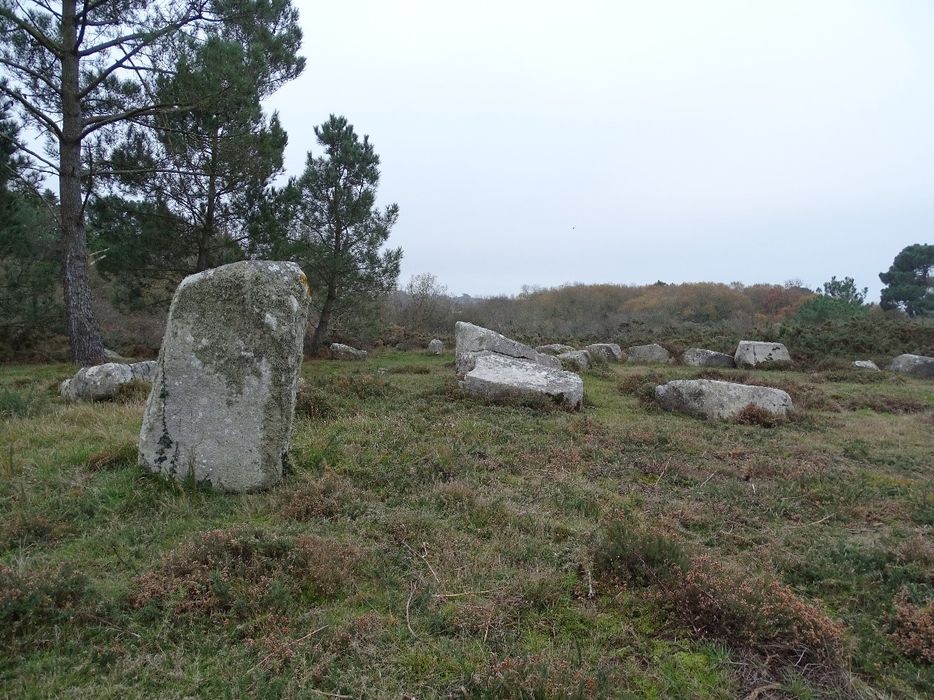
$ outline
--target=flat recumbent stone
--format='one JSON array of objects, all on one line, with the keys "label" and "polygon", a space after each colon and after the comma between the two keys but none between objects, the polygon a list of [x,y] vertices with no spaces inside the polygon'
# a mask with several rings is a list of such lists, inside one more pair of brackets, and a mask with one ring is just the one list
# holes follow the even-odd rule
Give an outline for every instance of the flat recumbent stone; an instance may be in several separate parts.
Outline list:
[{"label": "flat recumbent stone", "polygon": [[250,491],[268,487],[280,480],[290,438],[310,295],[306,279],[298,265],[290,262],[242,261],[186,277],[175,291],[140,433],[139,462],[144,469],[182,479],[189,478],[222,491]]}]

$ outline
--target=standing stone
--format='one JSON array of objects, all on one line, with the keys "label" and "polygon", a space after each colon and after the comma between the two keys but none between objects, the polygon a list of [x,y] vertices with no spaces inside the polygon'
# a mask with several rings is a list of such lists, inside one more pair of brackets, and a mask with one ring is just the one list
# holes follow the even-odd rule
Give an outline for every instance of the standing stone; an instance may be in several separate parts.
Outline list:
[{"label": "standing stone", "polygon": [[561,362],[564,369],[578,372],[590,369],[592,362],[590,351],[582,350],[576,350],[556,355]]},{"label": "standing stone", "polygon": [[332,343],[329,347],[330,357],[335,360],[356,361],[366,360],[368,354],[366,351],[357,349],[347,345],[339,343]]},{"label": "standing stone", "polygon": [[618,344],[612,343],[595,343],[587,346],[583,349],[589,352],[594,362],[622,362],[624,358],[622,349]]},{"label": "standing stone", "polygon": [[443,342],[439,339],[434,339],[429,342],[427,349],[427,353],[430,355],[441,355],[444,351],[444,346]]},{"label": "standing stone", "polygon": [[934,378],[934,357],[929,357],[912,354],[902,354],[893,359],[888,368],[888,370],[912,376],[922,378]]},{"label": "standing stone", "polygon": [[673,358],[667,349],[657,344],[652,344],[632,346],[627,349],[627,354],[630,362],[636,363],[653,364],[667,364],[672,362]]},{"label": "standing stone", "polygon": [[755,406],[779,417],[787,417],[793,406],[791,398],[785,391],[770,387],[755,386],[719,381],[698,379],[700,380],[675,380],[656,387],[655,396],[660,406],[668,410],[684,412],[693,415],[710,419],[728,419],[735,418],[749,405]]},{"label": "standing stone", "polygon": [[879,367],[871,360],[859,360],[852,363],[853,367],[857,369],[864,369],[874,371],[880,371]]},{"label": "standing stone", "polygon": [[763,366],[789,366],[792,362],[789,352],[783,344],[779,343],[743,340],[739,342],[734,358],[736,366],[742,368],[753,368]]},{"label": "standing stone", "polygon": [[467,394],[493,400],[500,400],[508,398],[547,398],[554,401],[567,410],[578,410],[583,403],[583,383],[580,377],[574,373],[541,365],[534,362],[493,353],[476,356],[473,367],[465,376],[460,385]]},{"label": "standing stone", "polygon": [[532,348],[488,329],[473,324],[458,321],[455,325],[455,371],[459,377],[463,377],[474,368],[476,360],[481,355],[495,354],[512,358],[528,360],[534,363],[561,370],[561,362],[555,357],[538,352]]},{"label": "standing stone", "polygon": [[557,343],[549,344],[536,347],[535,350],[540,353],[556,356],[565,353],[577,350],[573,346]]},{"label": "standing stone", "polygon": [[175,291],[140,434],[139,463],[144,469],[182,479],[189,478],[222,491],[249,491],[269,487],[280,480],[291,434],[297,385],[310,296],[305,274],[292,262],[242,261],[186,277]]},{"label": "standing stone", "polygon": [[700,348],[690,348],[682,354],[682,361],[685,365],[702,367],[731,368],[735,366],[734,357],[728,354]]}]

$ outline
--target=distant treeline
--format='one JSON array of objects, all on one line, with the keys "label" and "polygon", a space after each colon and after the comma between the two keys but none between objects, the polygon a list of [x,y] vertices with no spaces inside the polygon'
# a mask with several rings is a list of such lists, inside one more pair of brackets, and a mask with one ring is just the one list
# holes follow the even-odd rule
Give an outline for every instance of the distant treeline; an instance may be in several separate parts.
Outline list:
[{"label": "distant treeline", "polygon": [[713,283],[656,284],[644,286],[604,284],[574,284],[526,291],[516,296],[497,296],[486,298],[452,297],[429,275],[421,275],[392,297],[385,314],[387,321],[380,332],[367,339],[371,343],[417,348],[433,336],[450,339],[455,320],[467,320],[532,344],[563,342],[579,345],[600,341],[613,341],[625,345],[658,342],[677,352],[694,345],[731,353],[739,339],[777,340],[786,343],[799,360],[817,364],[823,358],[871,357],[882,359],[904,352],[934,355],[934,318],[909,318],[899,310],[883,311],[879,306],[864,304],[865,293],[856,292],[852,283],[842,294],[837,280],[817,293],[799,283],[746,285]]}]

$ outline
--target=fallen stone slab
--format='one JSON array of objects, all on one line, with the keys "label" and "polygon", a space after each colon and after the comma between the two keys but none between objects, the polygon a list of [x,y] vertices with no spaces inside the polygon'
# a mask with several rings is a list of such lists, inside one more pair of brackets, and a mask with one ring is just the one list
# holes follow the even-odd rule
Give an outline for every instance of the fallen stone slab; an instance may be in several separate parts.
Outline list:
[{"label": "fallen stone slab", "polygon": [[575,350],[557,355],[557,358],[561,361],[562,367],[566,370],[578,372],[590,369],[592,363],[591,354],[585,350]]},{"label": "fallen stone slab", "polygon": [[329,346],[330,358],[335,360],[356,361],[361,361],[366,359],[368,355],[366,351],[357,349],[347,345],[339,343],[334,343]]},{"label": "fallen stone slab", "polygon": [[246,492],[268,487],[280,481],[291,435],[310,295],[306,279],[299,266],[290,262],[242,261],[185,277],[174,294],[140,433],[138,462],[143,469],[182,480],[189,479],[222,491]]},{"label": "fallen stone slab", "polygon": [[862,369],[874,371],[881,371],[879,367],[871,360],[857,360],[852,363],[853,368]]},{"label": "fallen stone slab", "polygon": [[731,368],[735,366],[734,357],[728,354],[706,349],[698,348],[688,348],[682,355],[682,361],[685,365],[701,367]]},{"label": "fallen stone slab", "polygon": [[630,362],[644,364],[666,364],[670,363],[674,360],[668,350],[661,346],[653,343],[653,344],[630,346],[626,351]]},{"label": "fallen stone slab", "polygon": [[540,353],[550,355],[556,356],[564,353],[576,351],[575,347],[568,345],[555,343],[553,344],[549,344],[536,347],[535,350]]},{"label": "fallen stone slab", "polygon": [[786,347],[782,343],[743,340],[739,342],[734,358],[735,366],[742,368],[753,368],[765,366],[785,367],[792,365],[792,359]]},{"label": "fallen stone slab", "polygon": [[429,343],[427,347],[427,353],[430,355],[441,355],[444,351],[444,346],[443,342],[439,339],[432,339]]},{"label": "fallen stone slab", "polygon": [[698,379],[694,380],[675,380],[656,387],[655,397],[659,405],[668,410],[682,412],[709,419],[731,419],[736,417],[748,406],[752,405],[779,417],[787,417],[793,406],[791,398],[785,391],[770,387],[755,386],[712,380]]},{"label": "fallen stone slab", "polygon": [[129,364],[111,362],[94,366],[82,368],[71,378],[63,381],[59,387],[60,394],[66,401],[101,401],[113,398],[120,387],[134,380],[133,372]]},{"label": "fallen stone slab", "polygon": [[583,349],[590,353],[591,357],[594,362],[610,362],[608,363],[621,362],[624,360],[624,354],[620,346],[614,343],[596,343],[587,346]]},{"label": "fallen stone slab", "polygon": [[913,354],[903,354],[894,358],[888,366],[888,370],[911,376],[921,378],[934,378],[934,357],[929,357]]},{"label": "fallen stone slab", "polygon": [[541,353],[528,346],[506,337],[494,331],[470,323],[458,321],[455,325],[455,371],[459,377],[463,377],[474,368],[476,360],[479,356],[491,353],[511,358],[528,360],[546,367],[561,369],[561,362],[555,357]]},{"label": "fallen stone slab", "polygon": [[461,387],[467,394],[491,400],[540,398],[544,397],[554,401],[567,410],[576,410],[581,407],[583,399],[583,383],[580,377],[575,373],[549,367],[524,359],[519,359],[493,353],[475,357],[474,366],[464,377]]},{"label": "fallen stone slab", "polygon": [[151,360],[130,364],[131,373],[134,380],[139,381],[151,382],[155,372],[157,361]]}]

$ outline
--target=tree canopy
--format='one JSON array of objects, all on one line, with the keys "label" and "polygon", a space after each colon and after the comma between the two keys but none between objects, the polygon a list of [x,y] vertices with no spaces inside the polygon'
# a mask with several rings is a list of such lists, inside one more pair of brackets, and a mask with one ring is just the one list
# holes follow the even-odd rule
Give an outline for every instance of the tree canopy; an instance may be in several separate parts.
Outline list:
[{"label": "tree canopy", "polygon": [[376,194],[379,181],[379,158],[368,136],[360,138],[345,117],[332,115],[327,122],[315,128],[315,135],[325,154],[316,157],[309,153],[304,174],[292,185],[297,191],[296,219],[289,233],[290,256],[302,265],[314,290],[313,301],[319,316],[309,348],[314,352],[325,338],[332,318],[342,312],[381,301],[396,286],[402,254],[401,248],[383,249],[399,213],[398,205],[391,204],[380,210],[376,205]]},{"label": "tree canopy", "polygon": [[910,316],[920,316],[934,313],[934,244],[915,244],[906,247],[896,256],[888,271],[879,274],[880,280],[886,285],[881,292],[881,306],[886,309],[901,309]]}]

